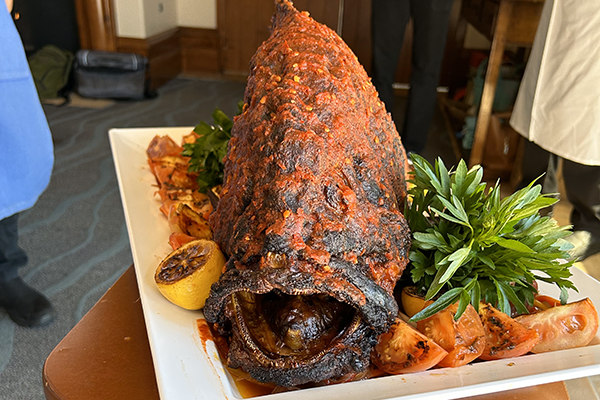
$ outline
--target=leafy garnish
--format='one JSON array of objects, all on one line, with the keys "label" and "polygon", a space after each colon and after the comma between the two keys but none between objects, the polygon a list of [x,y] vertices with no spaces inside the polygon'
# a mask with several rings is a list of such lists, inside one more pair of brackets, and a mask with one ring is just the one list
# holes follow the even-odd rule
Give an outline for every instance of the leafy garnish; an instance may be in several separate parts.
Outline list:
[{"label": "leafy garnish", "polygon": [[468,169],[463,159],[454,170],[448,170],[439,157],[434,167],[421,156],[411,153],[414,169],[405,215],[413,234],[408,271],[417,289],[424,293],[426,299],[435,299],[434,303],[412,317],[413,321],[421,320],[458,301],[459,307],[454,319],[458,319],[469,303],[478,310],[480,300],[489,303],[510,316],[512,306],[520,313],[528,313],[526,304],[532,304],[536,291],[534,281],[538,280],[557,285],[561,291],[560,299],[563,304],[567,302],[567,289],[577,290],[570,280],[572,262],[567,252],[572,246],[562,238],[570,234],[570,226],[561,227],[550,217],[541,215],[538,211],[553,204],[558,200],[551,194],[541,194],[541,186],[532,184],[501,200],[499,183],[488,189],[483,179],[483,169],[478,165]]},{"label": "leafy garnish", "polygon": [[[210,125],[202,121],[194,128],[194,132],[199,135],[195,142],[183,145],[182,155],[190,158],[188,172],[198,172],[197,180],[199,185],[198,191],[206,194],[209,190],[223,182],[223,175],[224,167],[223,160],[227,152],[228,144],[231,137],[232,121],[224,112],[217,108],[212,114],[214,125]],[[238,114],[241,108],[240,104],[238,104]]]}]

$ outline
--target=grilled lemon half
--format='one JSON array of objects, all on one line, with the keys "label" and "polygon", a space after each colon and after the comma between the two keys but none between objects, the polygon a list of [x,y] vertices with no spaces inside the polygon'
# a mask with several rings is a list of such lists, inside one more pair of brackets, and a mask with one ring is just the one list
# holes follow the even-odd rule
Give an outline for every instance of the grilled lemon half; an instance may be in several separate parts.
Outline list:
[{"label": "grilled lemon half", "polygon": [[159,265],[155,274],[155,282],[161,293],[171,302],[185,309],[196,310],[203,308],[210,291],[211,285],[219,279],[226,260],[215,241],[199,239],[187,243],[170,253]]}]

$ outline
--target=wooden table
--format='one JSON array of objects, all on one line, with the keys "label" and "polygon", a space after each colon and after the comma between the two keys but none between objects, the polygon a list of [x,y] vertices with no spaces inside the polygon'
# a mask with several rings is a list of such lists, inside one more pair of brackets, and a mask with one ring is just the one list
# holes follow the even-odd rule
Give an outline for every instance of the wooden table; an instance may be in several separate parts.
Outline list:
[{"label": "wooden table", "polygon": [[545,0],[465,0],[462,9],[462,17],[481,33],[488,37],[492,42],[486,75],[477,120],[469,162],[469,166],[482,163],[486,138],[492,114],[492,107],[501,66],[505,49],[509,45],[525,47],[529,47],[533,42]]},{"label": "wooden table", "polygon": [[45,362],[43,370],[43,382],[46,399],[51,400],[150,400],[159,399],[158,389],[134,270],[131,266],[52,351]]},{"label": "wooden table", "polygon": [[[43,372],[44,392],[47,400],[158,400],[159,396],[155,374],[142,311],[134,269],[130,267],[97,303],[64,338],[49,355],[44,365]],[[569,400],[563,381],[549,384],[467,398],[467,400]]]}]

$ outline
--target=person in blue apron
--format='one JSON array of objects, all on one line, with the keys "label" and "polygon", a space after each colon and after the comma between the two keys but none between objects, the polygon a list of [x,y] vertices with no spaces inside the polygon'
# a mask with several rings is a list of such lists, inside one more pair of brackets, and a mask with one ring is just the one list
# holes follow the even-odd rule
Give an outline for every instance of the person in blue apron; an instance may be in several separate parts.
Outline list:
[{"label": "person in blue apron", "polygon": [[600,2],[585,0],[546,0],[543,8],[535,38],[510,121],[514,129],[527,139],[522,169],[524,185],[547,171],[543,190],[551,194],[559,191],[555,175],[558,158],[562,158],[562,174],[567,198],[573,207],[569,222],[573,225],[573,234],[566,238],[575,246],[571,251],[573,258],[581,260],[600,252],[600,45]]},{"label": "person in blue apron", "polygon": [[27,264],[27,254],[18,246],[18,216],[20,212],[33,207],[39,197],[49,184],[54,161],[52,137],[31,74],[21,40],[10,13],[12,6],[12,0],[5,0],[8,7],[0,4],[0,306],[5,309],[13,321],[20,325],[29,327],[46,325],[54,319],[55,311],[50,302],[43,294],[26,284],[18,273],[18,268]]}]

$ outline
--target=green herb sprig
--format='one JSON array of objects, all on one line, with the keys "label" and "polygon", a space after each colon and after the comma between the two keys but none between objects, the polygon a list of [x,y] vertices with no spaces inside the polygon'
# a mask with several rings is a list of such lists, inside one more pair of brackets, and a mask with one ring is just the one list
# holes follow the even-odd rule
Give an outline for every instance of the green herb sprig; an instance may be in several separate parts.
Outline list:
[{"label": "green herb sprig", "polygon": [[[223,182],[223,177],[224,165],[223,160],[227,152],[228,144],[231,137],[231,130],[233,126],[233,122],[224,112],[217,108],[212,114],[214,125],[210,125],[202,121],[193,129],[199,136],[194,143],[183,144],[182,156],[190,157],[188,171],[198,173],[197,181],[199,186],[198,190],[203,193],[207,193],[209,190]],[[241,110],[241,104],[238,104],[238,115]]]},{"label": "green herb sprig", "polygon": [[436,160],[434,167],[421,156],[411,154],[414,172],[405,214],[413,235],[413,241],[409,255],[410,263],[408,269],[413,282],[428,300],[435,299],[434,303],[412,317],[413,321],[422,320],[458,301],[459,305],[455,319],[459,318],[470,302],[477,310],[481,300],[490,303],[507,314],[511,315],[511,305],[520,313],[528,313],[526,304],[532,304],[536,293],[534,281],[538,280],[557,285],[561,291],[560,300],[564,305],[568,297],[567,289],[576,289],[570,281],[572,261],[568,261],[568,251],[572,246],[562,238],[570,234],[570,226],[559,227],[553,218],[539,215],[539,210],[554,204],[557,200],[550,194],[541,194],[541,186],[532,183],[502,200],[500,196],[500,185],[487,189],[481,165],[468,169],[465,162],[461,160],[455,170],[448,170],[441,159]]}]

